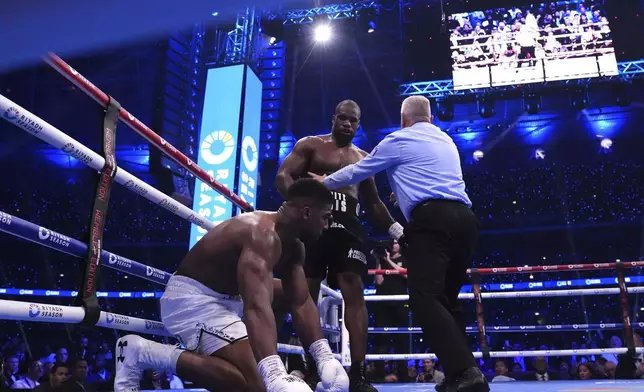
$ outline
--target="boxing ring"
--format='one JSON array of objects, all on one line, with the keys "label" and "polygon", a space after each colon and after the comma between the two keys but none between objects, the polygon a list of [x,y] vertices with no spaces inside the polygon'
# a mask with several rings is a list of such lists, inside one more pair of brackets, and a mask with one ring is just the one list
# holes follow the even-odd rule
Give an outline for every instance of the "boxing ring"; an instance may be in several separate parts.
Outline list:
[{"label": "boxing ring", "polygon": [[[610,263],[479,269],[469,270],[473,283],[473,293],[461,293],[460,299],[476,301],[478,326],[468,328],[469,332],[478,333],[481,350],[473,354],[478,358],[494,358],[544,356],[561,356],[644,353],[644,349],[634,347],[628,305],[628,294],[644,293],[644,286],[627,289],[624,277],[624,269],[644,267],[644,261]],[[619,293],[623,316],[622,323],[536,326],[486,326],[483,314],[483,299],[510,299],[536,297],[594,296]],[[213,228],[213,223],[202,218],[199,214],[120,168],[116,169],[107,149],[103,157],[0,94],[0,111],[3,119],[70,155],[94,170],[112,175],[113,181],[180,217],[206,230]],[[103,266],[162,285],[168,283],[171,273],[140,263],[101,248],[102,244],[90,241],[91,245],[0,210],[0,231],[46,247],[80,258],[96,251],[96,256],[87,266],[92,272]],[[91,303],[84,303],[80,306],[66,306],[10,300],[0,300],[0,319],[47,323],[83,324],[144,334],[171,337],[161,322],[101,311],[88,323]],[[487,346],[487,332],[552,332],[595,329],[624,329],[627,347],[571,350],[490,351]],[[618,288],[499,292],[481,292],[480,281],[482,276],[495,274],[616,269]],[[251,206],[217,181],[212,173],[206,172],[127,111],[119,106],[116,117],[144,137],[165,154],[179,163],[189,172],[245,211],[253,210]],[[616,381],[523,383],[493,384],[492,391],[516,391],[518,387],[528,392],[539,388],[539,392],[558,391],[644,391],[644,382]],[[319,302],[323,329],[328,336],[339,336],[340,348],[337,355],[345,366],[351,365],[348,333],[342,322],[344,308],[341,294],[323,285],[321,291],[324,296]],[[112,98],[99,89],[56,55],[50,53],[45,59],[50,65],[109,111],[113,109]],[[434,354],[399,354],[367,355],[367,361],[436,359]],[[379,391],[428,391],[428,384],[378,384]],[[373,333],[418,333],[421,329],[413,327],[405,328],[382,327],[369,329]],[[408,295],[377,296],[366,296],[366,301],[408,301]],[[278,351],[283,353],[304,354],[302,347],[278,343]],[[406,270],[370,270],[370,274],[406,273]],[[636,328],[644,328],[644,323],[638,323]],[[62,237],[66,241],[51,241]]]}]

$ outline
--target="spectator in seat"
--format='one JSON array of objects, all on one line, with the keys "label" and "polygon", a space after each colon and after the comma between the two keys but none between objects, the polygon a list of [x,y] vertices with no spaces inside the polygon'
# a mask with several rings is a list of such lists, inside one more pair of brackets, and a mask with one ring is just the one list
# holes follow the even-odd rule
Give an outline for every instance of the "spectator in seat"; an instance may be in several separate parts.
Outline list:
[{"label": "spectator in seat", "polygon": [[21,379],[18,374],[19,366],[19,358],[15,355],[10,355],[4,359],[4,386],[9,388],[16,382]]},{"label": "spectator in seat", "polygon": [[43,376],[43,364],[38,360],[30,362],[28,369],[27,375],[21,379],[15,382],[11,387],[11,389],[32,389],[36,388],[40,384],[38,380]]},{"label": "spectator in seat", "polygon": [[76,358],[88,360],[90,356],[90,352],[88,347],[89,341],[84,335],[80,339],[79,346],[76,353]]},{"label": "spectator in seat", "polygon": [[88,364],[86,360],[82,359],[78,359],[74,362],[74,366],[72,370],[72,375],[65,383],[63,388],[65,392],[93,392],[94,388],[89,384],[87,383],[88,369]]},{"label": "spectator in seat", "polygon": [[496,376],[492,379],[492,382],[499,382],[516,381],[515,379],[508,376],[509,370],[508,372],[508,368],[506,364],[503,360],[498,360],[495,364],[495,372]]},{"label": "spectator in seat", "polygon": [[589,364],[585,363],[582,363],[577,366],[576,375],[577,375],[577,379],[582,380],[588,380],[593,379],[593,373]]},{"label": "spectator in seat", "polygon": [[34,392],[62,392],[64,383],[67,379],[69,371],[66,364],[59,363],[55,363],[51,369],[50,375],[47,382],[42,383],[34,389]]},{"label": "spectator in seat", "polygon": [[604,365],[604,369],[606,376],[606,378],[611,379],[615,379],[616,377],[616,369],[617,365],[615,362],[609,361]]},{"label": "spectator in seat", "polygon": [[535,368],[533,379],[536,379],[538,381],[549,381],[558,379],[557,374],[553,372],[549,372],[548,368],[548,364],[545,357],[540,356],[535,358],[534,363],[534,370]]},{"label": "spectator in seat", "polygon": [[88,383],[99,383],[108,382],[112,379],[112,374],[107,368],[107,364],[105,358],[105,354],[99,353],[95,355],[94,365],[90,374],[88,375],[87,380]]},{"label": "spectator in seat", "polygon": [[445,377],[443,373],[435,368],[435,364],[434,360],[430,359],[423,360],[423,372],[419,374],[416,381],[418,382],[435,383],[441,383]]},{"label": "spectator in seat", "polygon": [[416,381],[418,374],[418,370],[416,366],[416,361],[412,360],[410,360],[407,364],[407,368],[406,374],[402,377],[400,377],[401,381],[403,382],[412,383]]},{"label": "spectator in seat", "polygon": [[63,347],[62,347],[57,350],[55,357],[57,363],[63,364],[67,364],[69,358],[67,349]]}]

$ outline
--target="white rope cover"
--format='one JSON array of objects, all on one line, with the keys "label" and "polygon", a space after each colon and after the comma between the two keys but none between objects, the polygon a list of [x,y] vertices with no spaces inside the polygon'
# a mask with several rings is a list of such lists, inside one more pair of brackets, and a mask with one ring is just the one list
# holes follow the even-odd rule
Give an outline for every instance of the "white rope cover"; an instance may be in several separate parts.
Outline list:
[{"label": "white rope cover", "polygon": [[[495,358],[528,357],[543,356],[547,357],[552,356],[566,356],[589,355],[616,354],[623,354],[627,353],[628,348],[609,348],[605,349],[591,349],[569,350],[552,350],[500,351],[490,352],[490,357]],[[399,354],[367,355],[365,359],[369,361],[382,360],[412,360],[437,359],[436,355],[431,353],[424,354]],[[473,352],[474,358],[483,358],[483,352]],[[636,348],[636,353],[640,354],[644,353],[644,348]]]},{"label": "white rope cover", "polygon": [[[495,298],[528,298],[551,297],[593,296],[594,295],[610,295],[619,294],[619,288],[600,288],[596,289],[584,289],[562,290],[519,291],[509,292],[482,292],[482,298],[494,299]],[[369,302],[392,301],[409,301],[409,295],[372,295],[370,296],[365,296],[365,301]],[[628,287],[629,294],[635,294],[644,293],[644,286],[640,287]],[[474,299],[474,294],[470,293],[460,293],[458,299]]]},{"label": "white rope cover", "polygon": [[[103,157],[27,110],[0,94],[0,112],[6,113],[2,118],[13,124],[34,136],[70,155],[87,166],[98,171],[102,170],[105,161]],[[209,231],[215,225],[211,222],[202,218],[199,214],[119,167],[116,173],[115,181],[143,197],[192,223],[196,224]]]}]

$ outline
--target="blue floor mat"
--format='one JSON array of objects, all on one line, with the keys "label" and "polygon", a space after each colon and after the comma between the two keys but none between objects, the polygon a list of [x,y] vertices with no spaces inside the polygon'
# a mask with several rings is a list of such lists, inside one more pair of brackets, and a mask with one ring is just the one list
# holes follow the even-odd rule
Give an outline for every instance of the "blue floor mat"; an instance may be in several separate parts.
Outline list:
[{"label": "blue floor mat", "polygon": [[[599,381],[574,381],[526,382],[511,382],[491,383],[491,392],[630,392],[639,391],[644,392],[644,380],[618,380],[614,381],[604,380]],[[434,384],[417,384],[381,384],[375,385],[379,392],[434,392]]]}]

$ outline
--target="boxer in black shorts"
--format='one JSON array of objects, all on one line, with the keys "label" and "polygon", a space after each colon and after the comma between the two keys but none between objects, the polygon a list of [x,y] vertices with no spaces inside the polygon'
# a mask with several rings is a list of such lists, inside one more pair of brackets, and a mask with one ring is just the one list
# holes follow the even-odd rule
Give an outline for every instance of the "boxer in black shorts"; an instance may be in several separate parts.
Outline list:
[{"label": "boxer in black shorts", "polygon": [[358,275],[363,279],[367,273],[367,260],[362,248],[364,240],[364,231],[358,216],[360,206],[358,200],[347,194],[332,191],[335,201],[332,208],[333,220],[329,226],[317,242],[307,245],[305,271],[307,278],[322,282],[327,275],[329,285],[334,288],[340,288],[338,280],[339,275],[346,272]]},{"label": "boxer in black shorts", "polygon": [[[395,223],[378,194],[374,179],[370,178],[361,183],[340,189],[333,193],[335,200],[332,211],[334,221],[316,244],[307,244],[305,270],[311,295],[315,301],[318,297],[321,282],[327,275],[330,286],[341,289],[346,306],[344,322],[349,333],[351,355],[350,392],[372,392],[377,390],[366,381],[364,375],[364,360],[366,356],[368,316],[363,294],[363,276],[367,273],[366,257],[362,250],[364,233],[359,217],[360,206],[358,200],[360,196],[366,210],[377,226],[387,230]],[[320,175],[332,173],[350,164],[360,161],[367,153],[351,143],[358,128],[361,114],[359,106],[354,101],[346,100],[338,104],[332,120],[332,134],[305,137],[298,141],[279,169],[276,180],[276,187],[284,197],[287,193],[288,187],[298,178],[306,175],[310,172]],[[308,373],[313,376],[318,372],[308,368]]]}]

